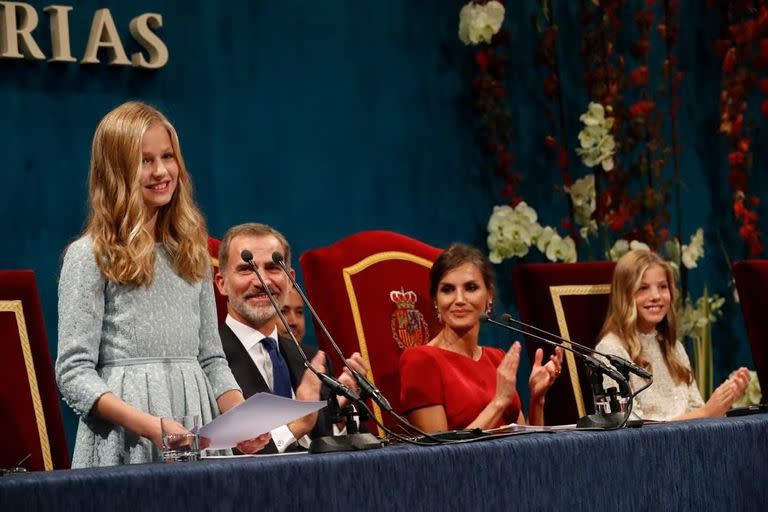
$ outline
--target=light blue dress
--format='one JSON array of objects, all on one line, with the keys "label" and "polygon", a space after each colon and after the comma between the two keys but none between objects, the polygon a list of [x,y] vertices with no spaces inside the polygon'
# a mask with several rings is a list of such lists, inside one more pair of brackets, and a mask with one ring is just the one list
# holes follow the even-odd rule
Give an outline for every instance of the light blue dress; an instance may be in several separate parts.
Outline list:
[{"label": "light blue dress", "polygon": [[97,266],[90,235],[71,243],[65,254],[59,281],[59,329],[56,374],[59,388],[65,400],[80,417],[73,458],[72,467],[85,467],[147,462],[158,459],[158,451],[149,440],[89,414],[96,400],[106,392],[111,392],[132,406],[156,416],[200,415],[203,425],[219,414],[216,399],[226,391],[239,388],[226,362],[218,332],[211,276],[195,283],[188,283],[176,273],[163,246],[158,243],[154,282],[150,286],[139,287],[119,285],[106,281]]}]

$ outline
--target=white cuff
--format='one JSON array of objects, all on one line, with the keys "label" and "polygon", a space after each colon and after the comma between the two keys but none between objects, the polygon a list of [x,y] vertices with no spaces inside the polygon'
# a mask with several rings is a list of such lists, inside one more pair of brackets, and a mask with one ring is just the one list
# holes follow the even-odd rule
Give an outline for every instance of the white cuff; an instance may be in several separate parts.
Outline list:
[{"label": "white cuff", "polygon": [[272,439],[277,449],[278,453],[282,453],[286,451],[287,448],[296,442],[294,435],[286,425],[283,425],[271,431]]}]

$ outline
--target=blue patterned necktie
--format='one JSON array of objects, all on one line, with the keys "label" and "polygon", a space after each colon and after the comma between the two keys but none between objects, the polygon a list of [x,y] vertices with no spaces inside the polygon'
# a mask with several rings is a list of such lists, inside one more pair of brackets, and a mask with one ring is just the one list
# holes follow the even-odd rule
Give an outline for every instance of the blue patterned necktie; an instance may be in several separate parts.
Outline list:
[{"label": "blue patterned necktie", "polygon": [[273,375],[273,394],[288,398],[292,398],[292,391],[289,371],[286,363],[282,355],[279,351],[275,340],[270,337],[265,337],[261,341],[267,350],[272,363]]}]

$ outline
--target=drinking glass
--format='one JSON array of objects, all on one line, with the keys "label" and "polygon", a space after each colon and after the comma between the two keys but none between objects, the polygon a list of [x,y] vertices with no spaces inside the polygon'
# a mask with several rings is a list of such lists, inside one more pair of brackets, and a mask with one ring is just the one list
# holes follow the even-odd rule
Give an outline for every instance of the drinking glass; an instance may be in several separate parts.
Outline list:
[{"label": "drinking glass", "polygon": [[186,416],[166,417],[161,418],[162,442],[162,457],[164,462],[172,462],[195,461],[200,459],[199,437],[197,431],[200,427],[200,415],[184,415]]}]

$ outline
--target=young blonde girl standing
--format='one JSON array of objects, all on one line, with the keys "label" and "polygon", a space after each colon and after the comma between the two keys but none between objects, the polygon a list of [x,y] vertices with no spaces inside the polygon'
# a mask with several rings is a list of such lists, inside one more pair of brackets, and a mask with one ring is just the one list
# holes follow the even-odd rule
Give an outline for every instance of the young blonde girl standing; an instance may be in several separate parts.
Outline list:
[{"label": "young blonde girl standing", "polygon": [[[633,411],[642,418],[656,420],[675,420],[721,416],[743,395],[750,380],[749,371],[743,367],[716,389],[705,404],[694,380],[689,359],[683,346],[676,338],[676,320],[673,306],[677,295],[672,267],[655,253],[645,250],[633,250],[619,259],[614,272],[608,311],[596,350],[621,356],[652,372],[654,379],[651,386],[636,397]],[[647,383],[633,374],[629,384],[634,391]],[[606,386],[615,384],[612,379],[606,378]]]},{"label": "young blonde girl standing", "polygon": [[[218,333],[204,219],[193,201],[191,182],[181,154],[176,130],[158,110],[138,102],[128,102],[108,113],[99,123],[93,139],[89,182],[90,214],[83,235],[66,249],[59,281],[59,343],[56,373],[61,394],[80,417],[72,467],[101,466],[152,461],[161,443],[160,417],[199,415],[203,423],[244,401],[225,359]],[[237,446],[243,451],[254,452],[268,443],[268,434]]]}]

